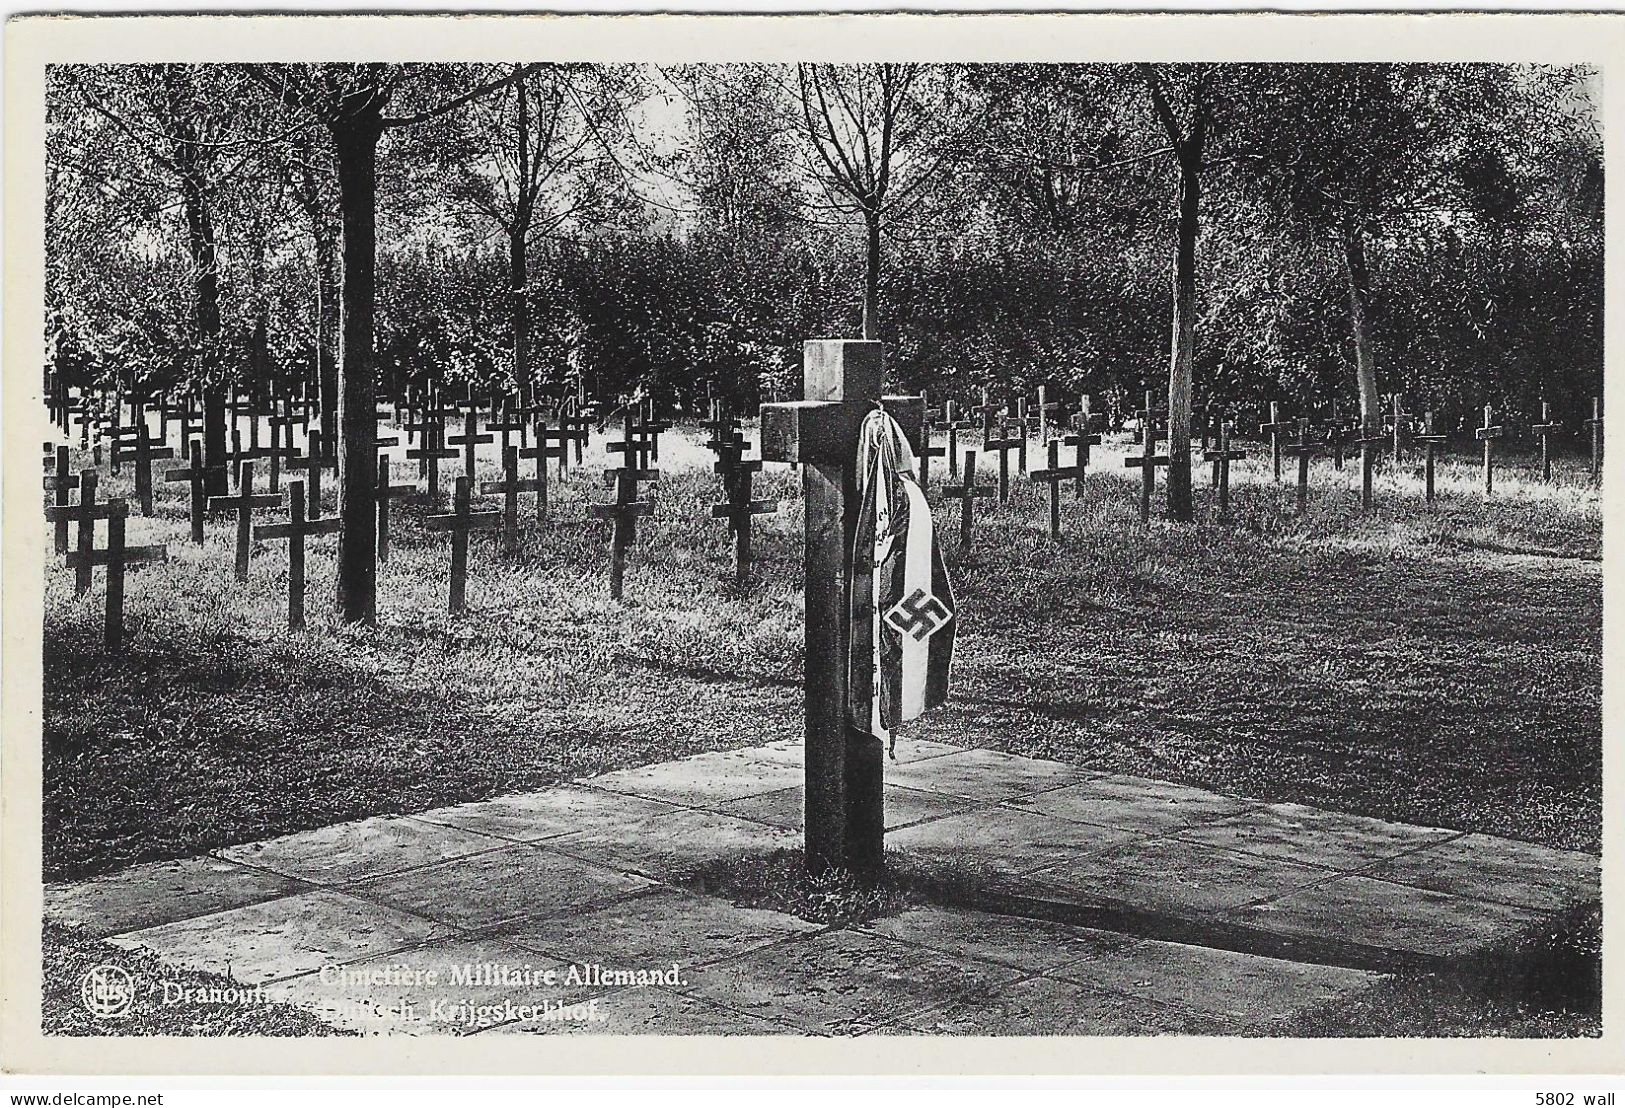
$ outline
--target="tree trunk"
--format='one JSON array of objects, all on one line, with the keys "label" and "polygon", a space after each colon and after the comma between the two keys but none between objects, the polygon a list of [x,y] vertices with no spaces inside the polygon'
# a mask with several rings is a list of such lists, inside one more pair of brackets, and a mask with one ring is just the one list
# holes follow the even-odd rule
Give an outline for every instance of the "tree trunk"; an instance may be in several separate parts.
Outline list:
[{"label": "tree trunk", "polygon": [[375,262],[376,147],[381,132],[376,120],[366,118],[333,126],[333,136],[338,172],[342,235],[341,349],[339,367],[339,536],[337,595],[339,615],[344,622],[373,624],[376,620],[376,416],[373,373]]},{"label": "tree trunk", "polygon": [[226,393],[219,363],[220,307],[219,275],[215,236],[202,187],[190,174],[182,173],[183,203],[188,230],[188,245],[194,272],[195,318],[201,357],[200,371],[203,400],[203,443],[208,495],[225,495],[227,491],[227,466]]},{"label": "tree trunk", "polygon": [[509,241],[513,356],[513,374],[522,407],[529,407],[531,392],[531,372],[528,357],[530,341],[530,322],[528,302],[528,264],[526,244],[527,228],[521,224],[516,224]]},{"label": "tree trunk", "polygon": [[1196,244],[1198,231],[1200,186],[1199,167],[1187,158],[1180,158],[1180,186],[1176,252],[1173,279],[1173,328],[1168,397],[1168,442],[1169,462],[1167,517],[1176,521],[1191,521],[1193,516],[1190,440],[1192,383],[1195,349]]},{"label": "tree trunk", "polygon": [[866,261],[864,295],[862,311],[862,338],[868,340],[878,339],[879,315],[879,284],[881,261],[881,216],[878,211],[870,212],[865,211],[866,239]]},{"label": "tree trunk", "polygon": [[329,230],[322,228],[315,232],[315,257],[317,290],[316,351],[317,385],[323,443],[330,444],[337,442],[339,395],[338,362],[335,349],[340,316],[337,243]]},{"label": "tree trunk", "polygon": [[1350,323],[1354,348],[1363,437],[1372,437],[1380,432],[1382,415],[1373,352],[1366,313],[1369,291],[1369,281],[1364,249],[1363,234],[1356,226],[1345,225],[1342,240],[1347,270]]}]

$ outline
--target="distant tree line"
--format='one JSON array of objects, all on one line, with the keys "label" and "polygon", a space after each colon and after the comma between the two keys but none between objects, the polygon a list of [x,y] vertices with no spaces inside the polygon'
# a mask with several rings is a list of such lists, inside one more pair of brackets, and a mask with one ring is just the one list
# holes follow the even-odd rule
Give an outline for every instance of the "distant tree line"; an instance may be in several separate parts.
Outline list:
[{"label": "distant tree line", "polygon": [[[799,345],[810,336],[878,337],[897,385],[964,399],[1047,383],[1097,396],[1097,408],[1122,414],[1150,387],[1166,402],[1175,454],[1201,402],[1342,405],[1374,424],[1386,392],[1458,416],[1485,402],[1532,412],[1542,396],[1571,416],[1600,388],[1602,368],[1602,162],[1595,73],[1578,68],[1470,64],[844,65],[623,66],[537,63],[507,65],[175,65],[54,67],[48,76],[45,321],[51,366],[70,381],[201,389],[210,459],[224,457],[226,392],[304,380],[320,397],[327,441],[352,440],[358,468],[368,427],[338,428],[339,397],[365,423],[375,394],[417,381],[511,383],[517,392],[611,396],[639,389],[690,411],[717,397],[743,409],[799,388]],[[1188,460],[1171,466],[1170,515],[1189,517]],[[354,473],[359,499],[370,503],[370,478]]]}]

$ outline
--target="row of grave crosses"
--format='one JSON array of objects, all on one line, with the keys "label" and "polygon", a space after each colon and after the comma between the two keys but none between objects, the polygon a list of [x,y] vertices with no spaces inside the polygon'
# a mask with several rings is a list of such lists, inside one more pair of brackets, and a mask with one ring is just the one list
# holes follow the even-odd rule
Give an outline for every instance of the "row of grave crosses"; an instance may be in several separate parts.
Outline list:
[{"label": "row of grave crosses", "polygon": [[[534,424],[538,446],[522,449],[508,440],[513,432],[530,428],[506,419],[485,424],[486,435],[478,434],[471,411],[456,408],[464,418],[464,434],[447,438],[448,443],[464,446],[465,473],[456,479],[452,511],[426,520],[427,530],[449,533],[453,546],[448,608],[454,613],[465,609],[468,537],[473,530],[500,530],[502,549],[511,554],[517,547],[519,493],[535,493],[538,518],[546,518],[549,464],[557,460],[561,474],[567,471],[572,444],[580,465],[587,417],[563,419],[555,430],[544,417]],[[191,541],[202,545],[206,512],[230,512],[236,516],[234,571],[239,580],[247,580],[252,541],[285,540],[289,543],[289,627],[304,627],[305,539],[338,531],[338,518],[321,519],[321,470],[332,467],[317,429],[309,430],[306,456],[270,453],[273,475],[285,459],[288,469],[305,469],[309,481],[288,481],[288,522],[255,525],[255,511],[282,506],[280,489],[261,494],[254,492],[255,454],[236,458],[236,493],[210,495],[200,439],[194,435],[187,451],[188,466],[165,475],[165,481],[189,486]],[[55,526],[55,548],[77,566],[81,591],[89,587],[89,565],[109,564],[117,571],[109,580],[107,645],[110,651],[121,649],[123,563],[161,556],[165,548],[132,548],[122,554],[125,501],[111,509],[94,504],[97,470],[69,473],[69,447],[58,446],[47,452],[46,490],[55,496],[46,516]],[[607,476],[623,490],[615,504],[595,508],[593,514],[616,520],[611,590],[618,598],[626,551],[633,540],[632,518],[651,509],[636,502],[636,483],[659,475],[646,464],[659,452],[658,434],[667,426],[629,410],[626,415],[626,439],[607,448],[623,454],[630,463]],[[480,485],[479,493],[504,497],[501,511],[475,511],[471,503],[473,448],[493,441],[499,433],[503,439],[503,477]],[[418,491],[416,486],[392,484],[389,458],[378,457],[378,559],[388,562],[391,502]],[[171,455],[145,435],[146,419],[141,403],[133,405],[131,425],[139,455],[136,482],[148,515],[150,511],[151,460]],[[93,551],[93,531],[81,524],[79,551],[67,551],[67,524],[77,519],[113,518],[108,513],[117,512],[116,539],[109,551]],[[435,419],[419,420],[416,429],[425,444],[435,441]],[[535,478],[519,478],[519,457],[535,459]],[[76,507],[68,501],[73,489],[89,490],[89,498]],[[398,445],[398,438],[378,438],[378,449]]]},{"label": "row of grave crosses", "polygon": [[749,581],[751,557],[752,522],[755,516],[775,513],[779,506],[777,500],[753,498],[752,488],[754,475],[760,472],[763,464],[760,459],[748,460],[744,457],[752,447],[739,427],[739,418],[721,402],[712,400],[707,420],[701,424],[708,434],[705,444],[717,457],[712,469],[720,478],[724,497],[722,502],[711,506],[711,517],[726,520],[734,541],[735,585],[743,589]]},{"label": "row of grave crosses", "polygon": [[[1015,455],[1016,472],[1048,488],[1050,531],[1052,538],[1059,537],[1061,489],[1071,481],[1075,496],[1082,497],[1093,446],[1101,443],[1088,395],[1081,396],[1078,409],[1064,421],[1062,404],[1049,400],[1047,387],[1039,386],[1037,405],[1029,407],[1025,399],[1018,399],[1012,407],[991,402],[984,391],[982,403],[969,409],[980,421],[964,418],[953,399],[925,412],[918,455],[922,488],[929,488],[931,459],[944,457],[950,483],[942,488],[943,497],[961,501],[960,533],[962,545],[969,547],[974,527],[975,500],[992,498],[995,487],[976,484],[978,452],[998,455],[997,493],[1001,504],[1009,501],[1012,488],[1011,454]],[[1035,431],[1047,449],[1044,468],[1027,470],[1028,438]],[[982,430],[980,448],[960,450],[960,432]],[[1061,452],[1065,447],[1073,450],[1072,465],[1062,466]],[[937,431],[945,433],[945,444],[935,445],[932,438]],[[1049,436],[1051,426],[1062,434]]]},{"label": "row of grave crosses", "polygon": [[[1269,439],[1274,479],[1281,482],[1283,454],[1297,457],[1297,507],[1302,513],[1307,497],[1309,457],[1328,453],[1341,470],[1345,448],[1358,448],[1361,465],[1361,503],[1368,510],[1373,504],[1373,473],[1378,457],[1385,454],[1397,464],[1409,450],[1422,449],[1425,500],[1431,503],[1436,499],[1436,465],[1439,448],[1449,440],[1431,410],[1419,416],[1405,411],[1400,396],[1393,396],[1389,414],[1379,434],[1365,435],[1357,420],[1343,419],[1334,403],[1330,420],[1313,424],[1305,415],[1292,422],[1281,417],[1278,403],[1271,402],[1269,421],[1260,425],[1260,433]],[[1494,493],[1495,443],[1508,433],[1509,425],[1498,421],[1493,405],[1486,404],[1482,410],[1482,423],[1471,430],[1482,451],[1482,485],[1485,496]],[[1529,430],[1539,439],[1541,480],[1552,480],[1553,442],[1564,432],[1564,426],[1552,417],[1550,404],[1542,401],[1540,421],[1529,425]],[[1603,438],[1603,417],[1600,398],[1593,398],[1592,417],[1579,423],[1590,431],[1590,473],[1593,483],[1600,479]],[[1287,439],[1289,431],[1296,434],[1295,441]]]}]

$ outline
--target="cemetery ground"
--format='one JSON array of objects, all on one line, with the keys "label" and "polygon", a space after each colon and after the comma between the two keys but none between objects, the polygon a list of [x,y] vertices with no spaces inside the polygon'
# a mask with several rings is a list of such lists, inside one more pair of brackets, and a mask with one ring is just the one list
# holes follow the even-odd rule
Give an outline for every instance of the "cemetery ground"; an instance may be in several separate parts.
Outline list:
[{"label": "cemetery ground", "polygon": [[[1493,498],[1482,497],[1475,456],[1451,454],[1440,467],[1438,503],[1423,504],[1418,461],[1379,470],[1374,512],[1359,512],[1358,466],[1315,462],[1308,510],[1297,516],[1291,479],[1273,484],[1265,448],[1233,466],[1232,521],[1216,523],[1204,466],[1197,469],[1200,523],[1141,525],[1120,438],[1098,450],[1082,497],[1063,491],[1061,541],[1048,538],[1045,489],[1017,480],[1010,504],[981,501],[972,550],[958,549],[958,503],[938,504],[938,530],[954,576],[961,620],[952,701],[899,736],[898,754],[929,740],[1411,824],[1482,833],[1595,854],[1601,831],[1601,506],[1580,458],[1565,456],[1553,483],[1540,482],[1531,455],[1504,454]],[[169,562],[133,567],[126,589],[127,652],[101,653],[101,582],[80,600],[58,559],[46,570],[44,828],[46,881],[63,882],[369,816],[416,811],[538,789],[601,772],[796,738],[801,733],[800,482],[785,466],[766,466],[754,495],[780,498],[780,512],[756,518],[755,582],[734,587],[728,530],[708,509],[722,498],[699,432],[682,426],[662,439],[656,515],[641,521],[621,604],[606,595],[607,541],[584,507],[605,500],[602,445],[551,490],[550,521],[522,520],[519,552],[501,555],[496,534],[472,539],[467,614],[446,615],[448,542],[424,529],[425,496],[395,502],[389,562],[380,568],[378,627],[342,628],[330,617],[334,537],[310,541],[308,631],[287,632],[283,544],[256,548],[248,584],[233,580],[230,521],[212,522],[202,548],[189,544],[185,497],[160,485],[155,518],[130,517],[130,543],[168,542]],[[1271,1034],[1595,1034],[1601,1022],[1591,988],[1599,913],[1587,907],[1448,971],[1399,973]],[[711,894],[813,910],[780,855],[707,874]],[[954,894],[955,880],[903,866],[888,890],[831,889],[822,910],[871,894],[877,911],[911,909]],[[89,956],[96,939],[52,926],[46,958]],[[269,1016],[269,1033],[303,1033],[300,1012]],[[47,1000],[47,1028],[72,1033],[72,1016]],[[103,492],[131,496],[129,464]],[[931,494],[948,482],[934,462]]]}]

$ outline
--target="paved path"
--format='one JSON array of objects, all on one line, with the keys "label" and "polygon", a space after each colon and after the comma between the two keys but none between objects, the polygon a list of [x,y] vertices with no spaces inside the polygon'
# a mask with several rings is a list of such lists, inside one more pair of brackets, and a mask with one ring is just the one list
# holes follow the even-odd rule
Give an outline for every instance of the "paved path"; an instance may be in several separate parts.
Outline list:
[{"label": "paved path", "polygon": [[905,741],[887,771],[888,848],[908,870],[936,873],[955,905],[920,907],[855,928],[828,929],[779,912],[742,908],[694,887],[691,875],[704,862],[798,844],[800,745],[779,743],[620,771],[532,794],[344,824],[47,889],[47,914],[173,964],[227,975],[347,1028],[390,1033],[822,1034],[1247,1034],[1368,985],[1393,968],[1472,952],[1599,894],[1597,858],[1478,834],[1398,824],[939,743]]}]

